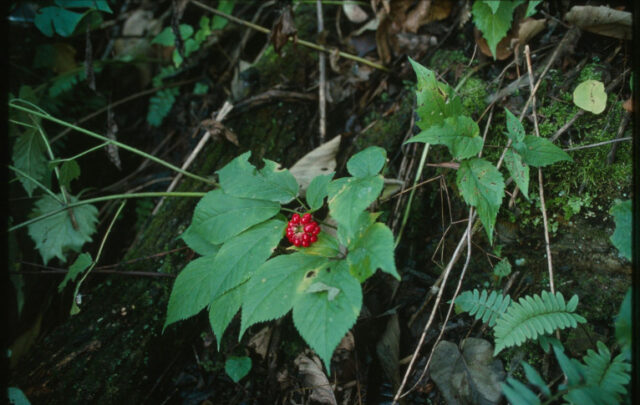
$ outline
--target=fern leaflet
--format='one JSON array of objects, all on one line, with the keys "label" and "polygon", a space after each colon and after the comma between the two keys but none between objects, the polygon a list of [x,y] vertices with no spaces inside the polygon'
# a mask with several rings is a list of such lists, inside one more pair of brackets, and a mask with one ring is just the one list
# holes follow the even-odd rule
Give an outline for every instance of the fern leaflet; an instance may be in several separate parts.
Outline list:
[{"label": "fern leaflet", "polygon": [[151,126],[159,127],[164,119],[168,114],[175,103],[176,97],[179,93],[178,88],[168,88],[157,92],[157,94],[150,99],[149,110],[147,116],[147,121]]},{"label": "fern leaflet", "polygon": [[467,312],[476,319],[488,324],[489,326],[493,326],[498,318],[503,314],[511,302],[511,299],[509,295],[504,296],[492,290],[490,294],[485,290],[479,291],[475,289],[472,291],[465,291],[458,296],[455,301],[457,308],[457,312]]},{"label": "fern leaflet", "polygon": [[505,348],[520,345],[527,340],[536,339],[542,335],[551,333],[558,329],[562,329],[570,327],[576,327],[578,323],[585,323],[586,319],[574,313],[578,303],[578,296],[574,295],[567,304],[560,292],[553,294],[543,291],[541,295],[528,296],[520,298],[518,302],[513,302],[502,316],[498,318],[494,329],[495,339],[495,355]]}]

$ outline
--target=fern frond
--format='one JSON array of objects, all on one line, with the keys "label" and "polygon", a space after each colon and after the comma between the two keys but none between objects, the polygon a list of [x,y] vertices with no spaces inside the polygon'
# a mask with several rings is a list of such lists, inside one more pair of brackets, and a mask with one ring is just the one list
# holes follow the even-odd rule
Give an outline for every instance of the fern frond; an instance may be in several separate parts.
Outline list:
[{"label": "fern frond", "polygon": [[504,348],[520,345],[527,340],[535,339],[544,334],[550,334],[556,330],[571,327],[576,327],[578,323],[587,322],[583,317],[574,313],[578,303],[578,296],[574,295],[567,304],[560,292],[553,294],[543,291],[541,295],[528,296],[520,298],[518,302],[513,302],[502,316],[497,318],[494,330],[495,338],[495,348],[494,355],[498,354]]},{"label": "fern frond", "polygon": [[612,361],[610,351],[602,342],[598,341],[597,346],[598,352],[589,349],[583,359],[583,361],[586,365],[585,377],[588,385],[598,386],[607,392],[610,396],[618,398],[621,395],[626,393],[625,385],[629,382],[631,368],[629,363],[624,362],[624,355],[618,355]]},{"label": "fern frond", "polygon": [[179,93],[178,88],[168,88],[157,92],[157,94],[150,98],[149,110],[147,116],[147,121],[151,126],[159,127],[164,119],[168,114],[175,103],[176,97]]},{"label": "fern frond", "polygon": [[490,294],[485,290],[479,291],[475,289],[472,291],[466,291],[462,293],[456,298],[455,302],[460,312],[467,312],[476,319],[489,324],[487,325],[492,326],[496,323],[496,319],[503,314],[511,302],[510,295],[504,296],[492,290]]},{"label": "fern frond", "polygon": [[537,405],[542,404],[540,400],[528,387],[517,380],[510,377],[506,379],[506,383],[501,383],[502,390],[509,403],[520,405]]},{"label": "fern frond", "polygon": [[[78,68],[64,73],[60,75],[55,78],[52,84],[49,88],[49,96],[52,98],[56,98],[61,94],[70,90],[74,87],[80,82],[86,80],[86,73],[84,68]],[[99,73],[103,67],[94,65],[93,67],[94,73]]]}]

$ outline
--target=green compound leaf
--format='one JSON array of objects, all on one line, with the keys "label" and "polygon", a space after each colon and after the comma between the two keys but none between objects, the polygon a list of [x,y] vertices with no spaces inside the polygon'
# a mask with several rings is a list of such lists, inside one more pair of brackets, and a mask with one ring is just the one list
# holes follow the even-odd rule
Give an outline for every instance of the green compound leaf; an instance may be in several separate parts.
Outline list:
[{"label": "green compound leaf", "polygon": [[270,320],[281,317],[291,310],[294,304],[314,281],[321,270],[329,266],[330,261],[323,257],[293,253],[295,254],[277,256],[269,260],[260,267],[249,281],[246,289],[252,293],[245,295],[242,310],[241,327],[239,337],[243,335],[247,328],[256,323]]},{"label": "green compound leaf", "polygon": [[335,173],[334,172],[324,175],[319,175],[313,178],[310,183],[306,191],[306,199],[311,209],[311,213],[319,209],[323,206],[324,199],[327,195],[327,187],[329,183],[332,179]]},{"label": "green compound leaf", "polygon": [[74,31],[79,22],[81,21],[85,14],[71,11],[58,7],[44,7],[37,11],[34,21],[35,26],[47,37],[52,37],[54,32],[64,37],[69,37]]},{"label": "green compound leaf", "polygon": [[492,235],[496,218],[504,193],[504,182],[502,174],[492,164],[485,160],[480,158],[473,158],[473,159],[462,161],[457,174],[457,185],[465,201],[470,205],[475,207],[486,231],[490,242],[492,241]]},{"label": "green compound leaf", "polygon": [[252,362],[250,357],[246,356],[240,357],[230,356],[225,362],[225,371],[230,378],[236,383],[237,383],[248,374],[252,367]]},{"label": "green compound leaf", "polygon": [[483,36],[487,41],[489,48],[495,59],[496,55],[496,48],[498,43],[505,37],[511,26],[511,24],[514,10],[522,1],[475,1],[472,8],[473,21],[477,28],[482,32]]},{"label": "green compound leaf", "polygon": [[147,114],[147,121],[151,126],[158,127],[162,124],[162,122],[171,110],[179,93],[179,88],[168,88],[157,92],[154,96],[150,98],[149,110]]},{"label": "green compound leaf", "polygon": [[493,271],[494,275],[495,275],[500,278],[508,276],[512,272],[512,268],[511,264],[508,259],[503,259],[494,267]]},{"label": "green compound leaf", "polygon": [[166,320],[163,329],[172,323],[188,318],[197,314],[210,303],[218,287],[215,283],[215,276],[213,264],[216,256],[204,256],[189,262],[177,277],[172,289],[168,304]]},{"label": "green compound leaf", "polygon": [[[85,204],[56,214],[31,224],[28,227],[28,232],[46,265],[51,258],[56,257],[66,263],[65,251],[69,250],[79,252],[85,242],[89,242],[96,228],[98,210],[93,205]],[[36,217],[65,207],[49,195],[45,195],[36,202],[32,215]],[[69,203],[74,203],[78,201],[78,197],[67,195]],[[62,195],[58,194],[58,198],[62,201]],[[75,223],[71,219],[72,213]]]},{"label": "green compound leaf", "polygon": [[434,125],[408,140],[406,143],[417,142],[429,143],[436,145],[446,145],[454,158],[459,159],[465,159],[476,155],[482,150],[483,140],[479,133],[478,125],[471,118],[461,115],[454,117],[449,117],[445,119],[442,125]]},{"label": "green compound leaf", "polygon": [[422,130],[426,130],[433,125],[443,125],[445,118],[463,115],[463,107],[459,96],[457,96],[449,86],[436,80],[434,72],[424,67],[409,57],[409,60],[417,76],[417,88],[416,92],[417,104],[417,113],[420,119],[417,123],[418,127]]},{"label": "green compound leaf", "polygon": [[518,143],[523,141],[525,136],[525,132],[524,128],[518,118],[513,115],[507,108],[505,108],[507,135],[512,141],[514,143]]},{"label": "green compound leaf", "polygon": [[[323,361],[328,371],[330,370],[330,363],[333,352],[344,336],[357,320],[362,304],[362,292],[360,284],[349,273],[345,260],[340,260],[328,270],[321,270],[313,282],[293,305],[293,320],[296,327],[303,338]],[[329,287],[329,291],[313,287],[320,283]],[[338,290],[333,296],[331,289]]]},{"label": "green compound leaf", "polygon": [[220,244],[243,231],[276,215],[280,209],[280,205],[272,201],[248,199],[231,196],[220,190],[214,190],[207,193],[200,201],[195,208],[192,222],[193,230],[210,243],[214,245]]},{"label": "green compound leaf", "polygon": [[59,181],[60,185],[68,189],[70,188],[70,182],[79,177],[81,173],[80,167],[74,159],[70,161],[66,161],[61,165],[59,170],[60,176]]},{"label": "green compound leaf", "polygon": [[367,148],[351,157],[347,163],[347,169],[350,174],[355,177],[365,177],[377,175],[383,167],[386,161],[386,151],[382,148],[375,146]]},{"label": "green compound leaf", "polygon": [[[218,10],[227,14],[231,14],[234,8],[236,0],[220,0],[217,9]],[[213,30],[218,30],[223,28],[227,25],[228,21],[226,18],[216,15],[213,18],[211,28]]]},{"label": "green compound leaf", "polygon": [[620,255],[630,260],[632,255],[632,234],[631,230],[632,218],[632,200],[620,201],[618,199],[609,212],[614,218],[616,228],[610,239],[612,243],[618,250]]},{"label": "green compound leaf", "polygon": [[384,181],[381,175],[376,176],[360,177],[347,177],[331,181],[328,186],[328,203],[330,211],[330,215],[336,220],[340,227],[344,227],[347,234],[352,235],[355,231],[356,224],[360,215],[379,195],[382,190]]},{"label": "green compound leaf", "polygon": [[[175,46],[175,42],[176,38],[174,33],[172,27],[169,26],[164,28],[162,32],[155,37],[150,44],[158,44],[164,46]],[[193,35],[194,30],[192,26],[187,24],[179,24],[179,29],[180,35],[184,41],[189,38]]]},{"label": "green compound leaf", "polygon": [[455,301],[456,309],[456,313],[465,312],[477,319],[491,326],[495,325],[496,319],[503,315],[511,302],[511,298],[508,294],[504,296],[492,290],[490,294],[485,290],[479,291],[476,288],[472,291],[465,291],[458,296]]},{"label": "green compound leaf", "polygon": [[[584,370],[585,378],[587,385],[599,388],[603,392],[604,396],[614,400],[610,403],[620,403],[621,398],[627,391],[625,387],[630,380],[631,365],[624,361],[624,355],[618,355],[612,361],[610,352],[604,343],[598,340],[597,345],[598,352],[589,349],[583,359],[585,365]],[[571,398],[571,393],[569,393],[567,399]]]},{"label": "green compound leaf", "polygon": [[622,354],[629,360],[631,360],[632,327],[632,312],[631,308],[632,290],[629,288],[620,307],[620,310],[616,318],[615,325],[615,334],[618,345],[620,345]]},{"label": "green compound leaf", "polygon": [[[50,169],[49,169],[45,143],[37,129],[31,128],[17,138],[13,147],[12,158],[15,167],[49,188],[50,182]],[[17,176],[29,197],[33,197],[33,192],[38,186],[28,178],[16,173]]]},{"label": "green compound leaf", "polygon": [[573,100],[575,105],[594,114],[599,114],[603,112],[606,106],[607,96],[603,83],[596,80],[586,80],[577,86],[573,93]]},{"label": "green compound leaf", "polygon": [[349,272],[361,283],[374,274],[377,268],[393,276],[399,281],[400,277],[396,269],[394,257],[394,239],[391,230],[385,225],[381,223],[374,223],[360,237],[356,238],[349,247],[349,252],[347,258],[349,265]]},{"label": "green compound leaf", "polygon": [[202,256],[215,255],[219,250],[220,246],[211,243],[202,235],[194,230],[195,228],[193,223],[180,236],[190,249]]},{"label": "green compound leaf", "polygon": [[70,267],[64,278],[58,287],[58,292],[62,292],[65,287],[69,281],[74,281],[80,273],[81,274],[92,264],[93,260],[89,253],[81,253]]},{"label": "green compound leaf", "polygon": [[529,201],[528,189],[530,177],[529,174],[529,166],[523,162],[521,156],[509,148],[505,154],[504,162],[507,169],[510,174],[514,179],[518,187],[521,191],[524,197]]},{"label": "green compound leaf", "polygon": [[514,378],[508,377],[504,383],[501,383],[502,390],[509,403],[516,405],[539,405],[541,402],[534,392],[530,390],[527,386]]},{"label": "green compound leaf", "polygon": [[519,346],[527,340],[535,340],[538,336],[550,334],[556,330],[571,327],[576,327],[578,323],[587,322],[584,318],[574,313],[578,302],[578,296],[574,295],[570,301],[566,304],[562,294],[558,291],[556,295],[543,291],[541,295],[528,296],[520,298],[520,300],[509,305],[505,314],[497,319],[494,330],[495,336],[495,355],[505,348],[515,346]]},{"label": "green compound leaf", "polygon": [[220,184],[225,193],[238,197],[266,200],[273,201],[285,204],[291,201],[297,196],[299,187],[293,175],[287,170],[280,170],[277,163],[273,161],[265,159],[265,166],[258,171],[248,160],[252,152],[247,152],[234,159],[221,169],[216,172],[219,176]]},{"label": "green compound leaf", "polygon": [[215,257],[213,264],[213,275],[210,280],[217,286],[210,298],[212,299],[248,280],[259,266],[263,264],[269,257],[282,238],[286,224],[284,221],[274,219],[255,226],[224,243]]},{"label": "green compound leaf", "polygon": [[227,327],[241,307],[246,289],[247,283],[243,283],[219,296],[212,301],[209,307],[209,318],[210,324],[215,335],[218,349],[219,351],[223,335]]},{"label": "green compound leaf", "polygon": [[513,147],[520,155],[525,163],[531,166],[538,167],[548,166],[559,161],[572,161],[572,158],[564,151],[545,138],[530,135],[526,135],[522,143],[514,143]]}]

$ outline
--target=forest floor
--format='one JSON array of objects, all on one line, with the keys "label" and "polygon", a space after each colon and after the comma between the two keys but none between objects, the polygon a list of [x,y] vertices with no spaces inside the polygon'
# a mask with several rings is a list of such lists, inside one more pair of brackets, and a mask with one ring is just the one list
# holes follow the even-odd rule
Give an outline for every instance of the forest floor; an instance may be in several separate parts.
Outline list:
[{"label": "forest floor", "polygon": [[[554,288],[566,297],[579,296],[577,311],[587,322],[560,332],[567,354],[579,360],[600,341],[618,352],[614,322],[631,281],[631,263],[610,242],[616,226],[610,210],[620,200],[632,199],[632,52],[629,26],[617,21],[606,31],[566,16],[580,1],[542,2],[525,18],[527,2],[515,9],[508,36],[498,44],[495,60],[471,17],[472,2],[451,0],[416,1],[322,2],[323,28],[319,34],[317,2],[239,1],[113,1],[94,28],[46,37],[29,22],[12,19],[9,55],[12,71],[11,94],[31,100],[54,116],[148,152],[179,167],[194,158],[194,171],[213,170],[247,150],[290,167],[306,154],[340,135],[336,173],[345,174],[347,157],[371,145],[380,146],[387,151],[388,194],[374,204],[400,242],[394,251],[401,282],[379,272],[363,285],[364,302],[357,322],[337,347],[329,374],[298,333],[290,316],[250,328],[238,343],[239,315],[219,343],[204,314],[188,322],[167,327],[169,337],[180,336],[181,348],[168,352],[141,333],[162,327],[169,290],[186,257],[194,257],[178,236],[191,214],[165,207],[155,211],[159,198],[128,202],[103,248],[100,262],[80,290],[91,315],[80,318],[97,328],[90,331],[75,327],[68,311],[74,296],[68,287],[59,294],[58,286],[76,256],[52,258],[45,266],[25,227],[10,235],[11,386],[19,387],[33,403],[71,403],[89,397],[97,402],[211,404],[391,403],[400,389],[407,404],[501,403],[499,382],[508,377],[524,380],[521,359],[538,369],[554,390],[562,380],[562,369],[534,342],[509,349],[477,366],[486,381],[471,373],[461,381],[446,365],[464,341],[494,344],[492,329],[465,313],[446,314],[456,288],[503,291],[514,300]],[[453,88],[485,139],[483,157],[495,163],[507,143],[505,107],[518,116],[530,99],[523,122],[526,133],[549,139],[573,158],[531,172],[528,201],[513,183],[507,185],[491,244],[481,226],[473,232],[471,253],[457,260],[455,248],[464,238],[469,212],[456,183],[457,164],[443,145],[432,145],[420,178],[416,178],[423,145],[402,143],[417,133],[416,78],[409,57],[435,72],[437,79]],[[72,184],[86,198],[108,194],[168,190],[175,173],[116,147],[79,160],[83,175]],[[136,373],[113,364],[112,375],[101,375],[106,369],[92,369],[91,357],[107,349],[99,336],[115,324],[135,332],[123,339],[127,347],[111,346],[114,356],[143,358]],[[66,133],[64,127],[46,123],[47,134],[57,156],[72,156],[96,145],[95,141]],[[573,90],[587,80],[602,82],[606,90],[606,108],[597,114],[576,106]],[[155,312],[137,313],[127,286],[137,279],[152,279],[159,292],[150,293]],[[10,224],[29,220],[33,199],[14,181],[10,183]],[[97,235],[84,248],[96,252],[117,208],[115,201],[99,205]],[[235,383],[224,370],[229,356],[250,356],[253,365],[247,376]],[[151,41],[172,26],[188,25],[198,43]],[[197,146],[205,133],[213,134],[205,151],[221,161],[206,163]],[[629,13],[631,2],[589,3]],[[94,297],[121,294],[123,305],[100,303]],[[60,380],[81,374],[92,377],[97,385]],[[226,11],[241,21],[222,22],[211,9]],[[23,2],[12,2],[11,15],[27,14]],[[434,350],[439,341],[449,342],[453,354]],[[528,70],[539,85],[532,97]],[[157,247],[154,232],[170,235]],[[495,270],[508,262],[509,271],[499,276]],[[202,30],[204,16],[216,29]],[[417,182],[408,212],[409,189]],[[66,371],[82,358],[82,369]],[[127,380],[129,372],[141,381],[110,383]],[[75,349],[58,347],[66,338]],[[133,262],[137,271],[119,271]],[[328,49],[326,53],[313,49],[313,43]]]}]

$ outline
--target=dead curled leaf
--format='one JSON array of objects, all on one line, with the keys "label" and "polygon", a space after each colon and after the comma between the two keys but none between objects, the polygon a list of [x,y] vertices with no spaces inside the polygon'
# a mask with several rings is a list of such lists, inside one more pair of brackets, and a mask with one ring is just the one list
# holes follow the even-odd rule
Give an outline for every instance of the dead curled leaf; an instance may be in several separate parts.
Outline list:
[{"label": "dead curled leaf", "polygon": [[297,40],[297,29],[294,20],[294,14],[291,6],[287,6],[282,11],[280,16],[272,28],[270,36],[270,41],[273,44],[275,52],[279,55],[282,48],[292,37],[294,44]]},{"label": "dead curled leaf", "polygon": [[577,26],[583,30],[602,35],[620,39],[631,39],[632,35],[632,16],[630,12],[617,10],[604,6],[574,6],[565,16],[565,20],[571,24]]},{"label": "dead curled leaf", "polygon": [[303,376],[306,387],[311,389],[310,400],[321,404],[338,405],[330,383],[322,368],[321,363],[318,357],[311,354],[311,358],[302,352],[294,361],[299,371]]},{"label": "dead curled leaf", "polygon": [[219,138],[221,134],[230,142],[239,147],[239,142],[237,137],[235,133],[230,130],[220,122],[214,119],[206,119],[201,121],[201,125],[205,130],[209,131],[212,137]]},{"label": "dead curled leaf", "polygon": [[324,174],[328,174],[335,170],[337,164],[335,158],[340,144],[341,136],[336,136],[331,140],[321,145],[304,156],[293,165],[289,170],[296,179],[300,187],[300,191],[303,197],[312,179],[318,175]]}]

